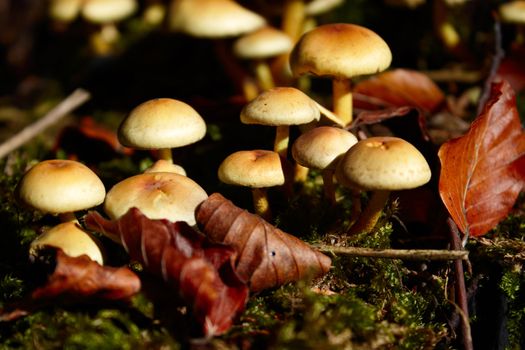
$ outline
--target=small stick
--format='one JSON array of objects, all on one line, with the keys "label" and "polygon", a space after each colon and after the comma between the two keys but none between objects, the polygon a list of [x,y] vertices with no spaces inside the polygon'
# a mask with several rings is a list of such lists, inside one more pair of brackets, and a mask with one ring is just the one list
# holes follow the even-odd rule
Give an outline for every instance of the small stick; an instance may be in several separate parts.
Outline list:
[{"label": "small stick", "polygon": [[46,128],[55,123],[88,100],[89,100],[91,94],[87,91],[82,89],[76,89],[76,90],[41,118],[23,129],[0,145],[0,159],[4,157],[24,144],[46,129]]},{"label": "small stick", "polygon": [[[461,311],[461,329],[463,345],[465,350],[473,350],[473,345],[469,321],[469,317],[467,295],[463,270],[463,262],[458,259],[454,263],[454,268],[456,279],[456,284],[455,288],[456,292],[457,304]],[[457,226],[451,218],[448,218],[447,221],[450,231],[452,246],[453,251],[462,251],[462,244]]]},{"label": "small stick", "polygon": [[366,257],[383,258],[409,260],[464,260],[468,259],[468,251],[462,250],[461,251],[455,250],[443,250],[421,249],[377,249],[357,247],[342,247],[326,245],[317,245],[313,247],[325,253],[332,253],[338,255],[342,255],[354,257]]}]

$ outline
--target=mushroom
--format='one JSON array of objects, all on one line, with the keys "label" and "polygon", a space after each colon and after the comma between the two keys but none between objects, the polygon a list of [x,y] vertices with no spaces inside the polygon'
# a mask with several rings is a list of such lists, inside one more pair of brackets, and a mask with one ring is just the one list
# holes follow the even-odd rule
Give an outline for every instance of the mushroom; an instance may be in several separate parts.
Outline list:
[{"label": "mushroom", "polygon": [[286,54],[290,52],[293,46],[292,39],[286,34],[279,30],[269,26],[265,26],[253,32],[248,33],[239,38],[234,42],[233,49],[235,55],[242,59],[249,59],[254,60],[255,67],[254,70],[259,86],[264,90],[272,89],[275,86],[269,64],[266,60],[272,57],[275,57],[282,54]]},{"label": "mushroom", "polygon": [[516,25],[517,31],[517,35],[515,39],[516,44],[520,45],[525,42],[525,1],[521,0],[508,1],[510,2],[502,3],[499,7],[499,13],[502,21],[506,23],[511,23]]},{"label": "mushroom", "polygon": [[68,23],[73,21],[77,17],[80,12],[82,3],[83,0],[51,0],[49,4],[49,14],[52,19],[61,22]]},{"label": "mushroom", "polygon": [[292,147],[292,154],[295,161],[301,165],[309,168],[321,170],[323,179],[323,185],[325,198],[332,204],[336,202],[333,184],[333,177],[337,163],[341,157],[351,147],[358,142],[357,138],[347,130],[328,126],[322,126],[310,130],[297,138]]},{"label": "mushroom", "polygon": [[93,47],[98,54],[105,54],[111,52],[113,48],[114,43],[119,39],[120,35],[115,23],[120,21],[132,15],[137,10],[138,5],[136,0],[84,0],[81,12],[83,18],[92,23],[101,25],[100,31],[91,38]]},{"label": "mushroom", "polygon": [[[24,174],[16,189],[18,199],[23,203],[45,214],[59,215],[62,223],[55,227],[45,231],[31,244],[31,254],[36,253],[41,246],[48,245],[62,248],[66,254],[73,256],[87,254],[92,259],[102,264],[102,254],[98,245],[92,236],[81,228],[78,224],[74,212],[87,209],[103,203],[106,192],[103,183],[94,172],[81,163],[70,160],[47,160],[36,164]],[[67,237],[63,235],[72,235]]]},{"label": "mushroom", "polygon": [[415,188],[423,185],[430,180],[431,172],[428,164],[423,156],[413,145],[402,139],[395,137],[372,137],[360,141],[349,149],[339,163],[336,172],[336,178],[342,184],[356,190],[367,191],[373,191],[367,206],[357,221],[350,229],[350,234],[372,231],[389,197],[390,191]]},{"label": "mushroom", "polygon": [[278,153],[266,150],[252,150],[248,151],[238,151],[225,158],[218,169],[218,176],[221,181],[227,184],[249,187],[252,189],[252,193],[254,208],[256,213],[267,220],[271,219],[271,211],[267,196],[267,188],[285,184],[285,171],[282,167],[287,167],[287,163]]},{"label": "mushroom", "polygon": [[194,214],[196,207],[207,198],[206,192],[193,180],[185,176],[169,172],[154,172],[148,173],[140,174],[127,178],[114,185],[108,192],[104,204],[104,210],[111,219],[117,219],[126,214],[129,209],[136,206],[145,215],[151,219],[166,219],[172,221],[184,221],[193,226],[196,224]]},{"label": "mushroom", "polygon": [[287,153],[289,138],[289,126],[309,123],[320,119],[320,112],[316,103],[309,97],[301,91],[295,88],[289,87],[276,87],[262,93],[242,109],[240,116],[241,122],[248,124],[256,124],[276,126],[276,135],[274,145],[274,151],[283,157],[287,157]]},{"label": "mushroom", "polygon": [[350,79],[356,76],[376,73],[384,70],[389,67],[392,57],[389,47],[380,36],[368,29],[354,24],[338,23],[322,25],[302,35],[292,51],[290,58],[290,64],[293,75],[297,77],[307,73],[311,73],[317,76],[328,76],[332,77],[333,103],[333,110],[347,125],[352,119],[352,104],[351,83]]},{"label": "mushroom", "polygon": [[[147,101],[134,108],[126,118],[121,123],[118,130],[118,136],[119,140],[122,145],[142,150],[155,149],[159,150],[160,159],[168,163],[173,163],[171,148],[182,147],[196,142],[200,140],[205,136],[206,130],[206,124],[200,115],[189,105],[181,101],[168,98],[159,98]],[[166,170],[165,165],[161,172]]]},{"label": "mushroom", "polygon": [[38,256],[40,250],[48,246],[59,248],[67,255],[73,257],[77,257],[83,255],[87,255],[91,260],[95,261],[101,265],[103,265],[104,260],[102,251],[100,247],[100,243],[92,236],[88,232],[84,231],[77,221],[67,221],[59,224],[49,229],[43,231],[36,239],[31,242],[29,249],[29,254],[32,258]]},{"label": "mushroom", "polygon": [[231,0],[174,0],[170,8],[170,25],[171,29],[199,38],[214,39],[214,46],[217,57],[221,62],[227,73],[242,91],[245,98],[248,102],[257,96],[259,90],[256,83],[246,74],[232,55],[231,50],[226,44],[225,39],[251,32],[266,25],[266,19]]}]

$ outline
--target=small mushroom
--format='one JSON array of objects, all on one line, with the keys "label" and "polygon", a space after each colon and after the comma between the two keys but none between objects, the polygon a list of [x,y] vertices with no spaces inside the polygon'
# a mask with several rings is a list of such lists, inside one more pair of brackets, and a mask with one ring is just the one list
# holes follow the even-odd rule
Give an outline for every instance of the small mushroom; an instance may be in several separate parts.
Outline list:
[{"label": "small mushroom", "polygon": [[297,77],[304,74],[310,73],[317,76],[328,76],[332,78],[333,104],[334,113],[338,116],[347,124],[352,121],[352,107],[351,78],[361,75],[377,73],[389,67],[392,57],[390,49],[383,39],[374,32],[361,26],[343,23],[322,25],[304,34],[295,45],[290,57],[290,64],[293,75]]},{"label": "small mushroom", "polygon": [[169,172],[152,172],[133,176],[123,180],[115,185],[108,191],[104,205],[104,210],[111,219],[117,219],[126,214],[129,209],[136,206],[145,215],[151,219],[166,219],[172,221],[184,221],[193,226],[196,222],[195,221],[194,213],[197,206],[208,197],[206,192],[193,180],[185,176]]},{"label": "small mushroom", "polygon": [[369,203],[357,221],[350,229],[350,234],[372,231],[389,197],[390,191],[415,188],[423,185],[430,180],[431,172],[428,164],[424,157],[413,145],[402,139],[395,137],[372,137],[360,141],[349,149],[339,163],[336,172],[336,178],[343,185],[359,191],[373,191]]},{"label": "small mushroom", "polygon": [[517,34],[515,40],[516,44],[521,45],[525,42],[525,1],[521,0],[516,0],[503,3],[499,6],[499,12],[502,22],[508,23],[515,24],[517,29]]},{"label": "small mushroom", "polygon": [[328,126],[322,126],[310,130],[297,138],[292,147],[292,154],[295,161],[301,165],[309,168],[321,170],[323,179],[323,185],[325,198],[332,204],[336,203],[333,181],[333,177],[336,167],[338,161],[347,151],[351,147],[358,142],[357,138],[347,130]]},{"label": "small mushroom", "polygon": [[233,47],[234,54],[241,59],[248,59],[254,61],[254,70],[258,83],[263,90],[267,90],[275,87],[274,81],[272,75],[267,59],[283,54],[289,53],[293,46],[293,41],[288,35],[281,31],[269,26],[265,26],[253,32],[248,33],[239,38],[234,42]]},{"label": "small mushroom", "polygon": [[276,87],[262,93],[242,109],[240,116],[241,122],[248,124],[259,124],[263,125],[276,126],[276,135],[274,145],[274,151],[283,157],[287,156],[288,145],[289,141],[289,125],[295,125],[306,124],[320,119],[320,112],[317,104],[309,97],[301,91],[295,88],[289,87]]},{"label": "small mushroom", "polygon": [[172,153],[171,148],[182,147],[196,142],[200,140],[205,136],[206,130],[206,124],[200,115],[189,105],[181,101],[168,98],[160,98],[147,101],[134,108],[126,118],[121,123],[118,130],[118,136],[120,143],[126,146],[138,149],[147,150],[159,150],[160,158],[167,162],[172,163]]},{"label": "small mushroom", "polygon": [[286,162],[278,153],[266,150],[252,150],[250,151],[239,151],[232,154],[223,160],[218,170],[218,176],[221,181],[227,184],[249,187],[252,189],[252,193],[255,212],[266,220],[270,220],[271,216],[271,211],[267,196],[267,188],[285,184],[285,170],[282,168],[287,166]]}]

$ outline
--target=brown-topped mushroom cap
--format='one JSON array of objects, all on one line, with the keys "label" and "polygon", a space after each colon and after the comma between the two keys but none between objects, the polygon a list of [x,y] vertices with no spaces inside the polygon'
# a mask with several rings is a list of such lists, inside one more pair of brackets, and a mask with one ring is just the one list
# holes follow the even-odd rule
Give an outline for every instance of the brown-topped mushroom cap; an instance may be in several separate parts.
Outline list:
[{"label": "brown-topped mushroom cap", "polygon": [[413,188],[421,186],[430,180],[431,172],[428,164],[424,157],[413,145],[402,139],[394,137],[372,137],[360,141],[349,149],[339,163],[336,173],[337,178],[343,185],[360,190],[400,190]]},{"label": "brown-topped mushroom cap", "polygon": [[296,77],[308,73],[318,76],[328,76],[338,78],[349,78],[360,75],[376,73],[384,70],[389,67],[392,59],[391,51],[385,41],[373,31],[358,25],[342,23],[322,25],[304,34],[296,44],[291,54],[290,61],[291,70]]}]

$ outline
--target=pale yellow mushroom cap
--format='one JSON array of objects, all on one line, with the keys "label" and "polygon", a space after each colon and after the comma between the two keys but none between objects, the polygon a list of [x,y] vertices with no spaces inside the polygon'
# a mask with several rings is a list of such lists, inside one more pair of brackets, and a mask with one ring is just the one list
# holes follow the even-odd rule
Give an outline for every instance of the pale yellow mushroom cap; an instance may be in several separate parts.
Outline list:
[{"label": "pale yellow mushroom cap", "polygon": [[281,158],[276,152],[265,150],[252,150],[248,151],[239,151],[232,154],[223,160],[218,170],[218,177],[223,182],[229,184],[254,188],[261,188],[277,186],[285,184],[285,177]]},{"label": "pale yellow mushroom cap", "polygon": [[237,3],[231,0],[174,0],[170,9],[170,27],[174,30],[179,31],[197,37],[218,38],[222,37],[237,36],[257,29],[265,25],[266,21],[262,16],[243,7]]},{"label": "pale yellow mushroom cap", "polygon": [[105,189],[103,183],[95,173],[86,166],[79,162],[68,160],[47,160],[39,163],[34,166],[25,173],[18,185],[17,192],[20,200],[27,205],[32,207],[44,213],[58,214],[72,212],[87,209],[99,205],[104,201],[105,193]]},{"label": "pale yellow mushroom cap", "polygon": [[122,122],[118,131],[118,137],[120,142],[125,146],[140,149],[156,149],[182,147],[198,141],[204,137],[206,132],[206,124],[200,115],[189,105],[181,101],[168,98],[159,98],[144,102],[132,110],[128,116]]},{"label": "pale yellow mushroom cap", "polygon": [[249,124],[258,124],[274,126],[285,125],[295,125],[306,124],[320,118],[320,113],[319,109],[314,101],[300,90],[292,87],[277,87],[263,92],[242,109],[240,117],[242,123]]},{"label": "pale yellow mushroom cap", "polygon": [[243,59],[263,59],[276,56],[290,52],[293,47],[293,41],[287,34],[275,28],[268,26],[266,26],[253,32],[248,33],[236,40],[233,45],[233,50],[236,56]]},{"label": "pale yellow mushroom cap", "polygon": [[317,16],[326,13],[343,4],[345,0],[314,0],[307,3],[305,7],[305,11],[306,15],[311,16]]},{"label": "pale yellow mushroom cap", "polygon": [[374,32],[364,27],[352,24],[339,23],[322,25],[306,33],[299,39],[291,53],[290,64],[294,77],[309,73],[319,76],[328,76],[336,78],[349,78],[360,75],[377,73],[389,67],[392,59],[391,51],[385,41]]},{"label": "pale yellow mushroom cap", "polygon": [[82,16],[87,20],[91,22],[100,24],[116,22],[120,21],[132,15],[137,9],[138,5],[136,0],[85,0],[84,6],[82,8]]},{"label": "pale yellow mushroom cap", "polygon": [[173,173],[161,172],[154,172],[136,175],[126,179],[118,183],[108,191],[104,205],[104,210],[109,217],[116,220],[126,213],[131,207],[137,207],[145,215],[151,219],[167,219],[171,221],[184,221],[191,225],[195,225],[194,211],[199,204],[207,198],[207,194],[196,182],[185,176]]},{"label": "pale yellow mushroom cap", "polygon": [[336,176],[339,182],[346,186],[360,190],[400,190],[413,188],[421,186],[430,180],[431,172],[428,164],[424,157],[413,145],[402,139],[394,137],[373,137],[360,141],[350,148],[339,163],[336,172]]},{"label": "pale yellow mushroom cap", "polygon": [[292,156],[297,163],[305,167],[322,170],[327,169],[335,169],[338,160],[347,150],[358,142],[357,138],[347,130],[328,126],[322,126],[310,130],[297,138],[292,147]]},{"label": "pale yellow mushroom cap", "polygon": [[82,0],[52,0],[49,4],[49,14],[51,18],[58,21],[67,22],[73,21],[77,17],[79,13],[81,8],[81,4]]},{"label": "pale yellow mushroom cap", "polygon": [[30,245],[29,254],[33,256],[38,255],[38,250],[48,246],[62,249],[67,256],[76,257],[83,255],[89,256],[92,260],[97,262],[101,265],[103,265],[103,255],[101,250],[95,239],[88,233],[81,228],[76,221],[71,221],[62,223],[45,231],[34,240]]},{"label": "pale yellow mushroom cap", "polygon": [[525,24],[525,1],[519,0],[515,0],[517,1],[512,1],[500,4],[499,11],[500,15],[503,22],[519,24]]}]

